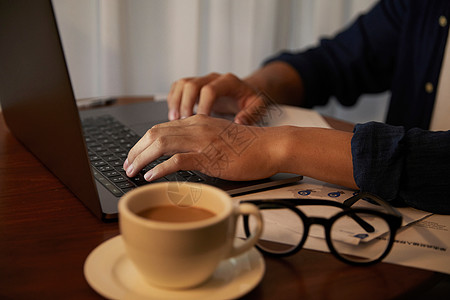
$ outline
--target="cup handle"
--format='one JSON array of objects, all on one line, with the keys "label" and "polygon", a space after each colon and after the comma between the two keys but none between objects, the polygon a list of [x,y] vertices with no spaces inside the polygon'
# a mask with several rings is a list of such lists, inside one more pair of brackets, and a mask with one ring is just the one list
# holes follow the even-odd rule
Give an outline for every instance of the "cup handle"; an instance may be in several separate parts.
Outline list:
[{"label": "cup handle", "polygon": [[238,246],[233,245],[228,257],[233,257],[241,254],[247,251],[253,247],[261,236],[263,228],[263,224],[261,215],[259,209],[255,205],[248,203],[243,203],[238,206],[234,211],[236,223],[237,219],[238,221],[237,215],[253,215],[256,219],[256,231],[251,234],[243,243]]}]

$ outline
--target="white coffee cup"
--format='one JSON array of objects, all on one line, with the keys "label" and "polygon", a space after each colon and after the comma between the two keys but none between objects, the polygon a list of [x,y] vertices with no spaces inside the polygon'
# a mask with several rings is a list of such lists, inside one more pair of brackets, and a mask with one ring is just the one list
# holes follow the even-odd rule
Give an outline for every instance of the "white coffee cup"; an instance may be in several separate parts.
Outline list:
[{"label": "white coffee cup", "polygon": [[[234,205],[229,195],[220,189],[205,184],[191,183],[166,182],[164,183],[155,183],[138,188],[125,194],[119,201],[119,221],[121,233],[125,244],[126,253],[144,279],[150,284],[170,289],[180,289],[194,287],[206,281],[214,272],[220,261],[243,253],[253,247],[261,234],[263,225],[260,213],[256,206],[249,204]],[[198,221],[177,223],[157,221],[140,217],[137,213],[149,208],[163,205],[174,205],[191,206],[205,209],[215,213],[212,217]],[[234,246],[236,224],[238,215],[247,214],[255,216],[256,223],[255,234],[238,246]]]}]

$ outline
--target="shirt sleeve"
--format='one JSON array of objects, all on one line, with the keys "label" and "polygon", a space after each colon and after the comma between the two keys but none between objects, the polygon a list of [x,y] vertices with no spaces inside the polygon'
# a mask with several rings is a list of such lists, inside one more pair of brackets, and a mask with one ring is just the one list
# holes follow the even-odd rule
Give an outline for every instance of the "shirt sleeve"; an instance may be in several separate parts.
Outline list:
[{"label": "shirt sleeve", "polygon": [[450,131],[440,131],[434,132],[415,128],[407,130],[400,126],[393,126],[375,122],[370,122],[363,124],[356,124],[354,131],[354,135],[351,142],[354,178],[361,191],[371,192],[378,195],[388,201],[409,206],[439,214],[450,214]]},{"label": "shirt sleeve", "polygon": [[291,65],[299,74],[302,78],[305,89],[304,106],[309,107],[326,104],[331,96],[335,96],[341,104],[348,106],[355,104],[359,96],[364,93],[376,93],[388,90],[392,80],[402,19],[406,9],[403,5],[402,0],[396,1],[382,1],[376,5],[366,14],[359,17],[355,22],[331,39],[323,38],[317,47],[311,48],[305,51],[295,52],[283,52],[265,62],[266,64],[275,61],[282,61]]}]

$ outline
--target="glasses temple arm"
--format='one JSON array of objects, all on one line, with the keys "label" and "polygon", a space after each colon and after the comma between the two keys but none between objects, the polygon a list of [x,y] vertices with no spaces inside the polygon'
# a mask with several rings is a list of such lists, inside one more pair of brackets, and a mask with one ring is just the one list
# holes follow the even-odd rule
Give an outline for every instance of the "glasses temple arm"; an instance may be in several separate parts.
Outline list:
[{"label": "glasses temple arm", "polygon": [[355,195],[345,200],[343,203],[345,206],[350,207],[356,203],[358,201],[364,198],[368,198],[373,201],[374,201],[385,209],[391,214],[396,215],[401,217],[402,215],[393,207],[377,196],[373,194],[366,192],[362,192],[360,193]]},{"label": "glasses temple arm", "polygon": [[375,232],[375,228],[371,225],[361,218],[356,214],[350,210],[349,211],[349,216],[359,225],[363,228],[366,232],[371,233]]}]

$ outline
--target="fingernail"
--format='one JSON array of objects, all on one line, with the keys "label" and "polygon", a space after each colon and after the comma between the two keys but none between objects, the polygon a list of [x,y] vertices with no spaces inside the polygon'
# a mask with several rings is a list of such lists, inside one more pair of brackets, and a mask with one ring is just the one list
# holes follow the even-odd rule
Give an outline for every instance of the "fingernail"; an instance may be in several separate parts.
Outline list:
[{"label": "fingernail", "polygon": [[124,163],[123,165],[123,169],[126,170],[127,170],[127,169],[129,166],[128,158],[127,158]]},{"label": "fingernail", "polygon": [[169,110],[169,112],[168,116],[169,120],[172,120],[170,121],[174,120],[174,110]]},{"label": "fingernail", "polygon": [[144,179],[147,181],[151,181],[151,180],[153,176],[153,170],[149,170],[144,176]]},{"label": "fingernail", "polygon": [[242,125],[242,122],[240,118],[235,118],[234,121],[237,125],[238,124]]},{"label": "fingernail", "polygon": [[172,108],[169,112],[169,120],[175,120],[179,119],[179,114],[177,110],[173,109]]},{"label": "fingernail", "polygon": [[131,164],[126,170],[126,172],[128,176],[132,176],[132,175],[134,168],[133,164]]}]

